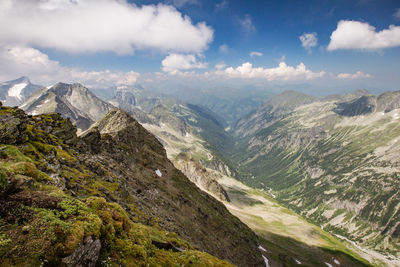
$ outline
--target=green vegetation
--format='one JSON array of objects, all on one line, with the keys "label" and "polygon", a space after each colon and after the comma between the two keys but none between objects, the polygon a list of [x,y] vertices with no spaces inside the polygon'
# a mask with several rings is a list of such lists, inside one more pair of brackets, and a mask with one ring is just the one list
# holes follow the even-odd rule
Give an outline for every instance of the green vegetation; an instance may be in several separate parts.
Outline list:
[{"label": "green vegetation", "polygon": [[[335,114],[334,108],[338,105],[331,101],[311,103],[316,99],[289,97],[282,96],[267,102],[256,112],[241,122],[235,130],[238,145],[230,152],[231,162],[237,163],[239,175],[245,183],[252,187],[267,190],[271,188],[280,203],[301,214],[317,225],[326,224],[329,231],[347,237],[384,254],[398,255],[399,247],[398,227],[394,224],[400,220],[400,213],[396,211],[400,196],[395,189],[400,187],[399,180],[397,153],[399,144],[397,139],[400,134],[399,124],[391,115],[379,110],[354,117],[345,117]],[[365,236],[369,242],[363,242]],[[347,112],[358,112],[362,109]],[[353,108],[351,102],[348,108]],[[386,102],[379,104],[385,106]]]},{"label": "green vegetation", "polygon": [[[109,199],[114,197],[109,192],[121,195],[120,184],[110,172],[98,162],[83,164],[75,146],[76,136],[69,134],[74,128],[57,114],[50,114],[29,118],[20,116],[19,121],[25,120],[26,127],[18,130],[16,139],[9,144],[0,144],[0,262],[0,266],[39,266],[43,265],[62,266],[75,257],[73,253],[85,246],[86,240],[99,241],[102,247],[98,252],[98,262],[106,266],[231,266],[228,262],[221,260],[206,253],[196,250],[187,242],[174,233],[161,228],[155,223],[143,224],[138,221],[149,221],[149,216],[145,214],[146,210],[139,210],[131,198],[126,197],[125,208],[100,196],[105,196]],[[15,110],[2,107],[0,115],[16,114]],[[18,135],[28,134],[28,139],[18,139]],[[4,138],[8,131],[4,131],[0,138]],[[11,123],[4,127],[13,127]],[[144,164],[153,164],[150,160]],[[152,158],[160,157],[157,153]],[[192,192],[195,197],[198,192]],[[127,207],[131,213],[126,212]]]}]

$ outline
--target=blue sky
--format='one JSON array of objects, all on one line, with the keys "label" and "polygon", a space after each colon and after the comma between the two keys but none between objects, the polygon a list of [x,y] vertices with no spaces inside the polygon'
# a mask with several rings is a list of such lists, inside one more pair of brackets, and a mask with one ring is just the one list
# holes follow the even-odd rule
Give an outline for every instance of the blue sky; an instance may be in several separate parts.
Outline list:
[{"label": "blue sky", "polygon": [[42,84],[52,83],[61,80],[68,82],[80,82],[90,87],[105,87],[115,85],[129,85],[139,82],[149,87],[186,86],[192,88],[228,86],[271,88],[275,87],[291,89],[301,88],[321,94],[354,90],[358,88],[366,88],[372,91],[399,90],[400,75],[400,2],[385,0],[319,0],[289,1],[191,0],[139,1],[93,0],[49,0],[45,1],[25,0],[3,0],[0,7],[0,79],[4,80],[26,75],[34,82]]}]

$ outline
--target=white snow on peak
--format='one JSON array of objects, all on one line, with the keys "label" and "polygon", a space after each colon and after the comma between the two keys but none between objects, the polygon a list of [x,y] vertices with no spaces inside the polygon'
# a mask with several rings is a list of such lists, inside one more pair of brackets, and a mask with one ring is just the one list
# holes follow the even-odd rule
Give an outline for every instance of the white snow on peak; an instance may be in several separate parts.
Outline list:
[{"label": "white snow on peak", "polygon": [[260,245],[259,244],[258,249],[259,249],[265,252],[267,252],[267,250]]},{"label": "white snow on peak", "polygon": [[52,88],[55,84],[51,85],[45,87],[48,89]]},{"label": "white snow on peak", "polygon": [[160,170],[158,168],[155,172],[157,176],[162,177],[162,174]]},{"label": "white snow on peak", "polygon": [[8,96],[10,96],[18,98],[20,101],[23,98],[21,94],[22,90],[29,84],[26,83],[18,83],[20,84],[16,84],[8,90]]},{"label": "white snow on peak", "polygon": [[269,262],[269,261],[263,254],[262,256],[264,260],[265,264],[266,267],[270,267]]}]

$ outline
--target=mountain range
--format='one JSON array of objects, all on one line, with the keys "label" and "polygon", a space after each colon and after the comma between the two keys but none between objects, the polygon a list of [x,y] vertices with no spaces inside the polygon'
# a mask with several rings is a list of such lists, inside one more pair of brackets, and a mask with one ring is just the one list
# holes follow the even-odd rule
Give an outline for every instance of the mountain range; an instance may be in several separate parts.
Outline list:
[{"label": "mountain range", "polygon": [[[101,92],[102,100],[81,84],[59,84],[41,88],[29,97],[20,107],[30,114],[35,115],[57,112],[77,126],[80,142],[75,151],[82,154],[81,150],[111,158],[120,163],[121,170],[117,182],[126,175],[134,177],[144,175],[139,171],[126,173],[122,170],[131,164],[125,157],[132,157],[136,163],[135,155],[129,155],[131,150],[141,151],[130,140],[147,143],[141,137],[146,130],[156,137],[166,158],[200,189],[219,200],[233,213],[257,233],[258,238],[253,239],[251,247],[261,252],[264,262],[271,266],[288,266],[302,264],[309,266],[333,265],[348,266],[369,265],[362,257],[366,257],[372,264],[398,265],[399,237],[397,179],[398,174],[396,121],[400,100],[398,92],[388,92],[378,96],[360,90],[350,94],[315,98],[292,90],[269,98],[256,109],[245,115],[243,110],[227,121],[227,113],[215,114],[216,106],[193,104],[141,88],[115,88],[112,94]],[[139,211],[161,218],[158,224],[164,229],[174,232],[197,248],[204,250],[207,246],[192,236],[185,230],[187,219],[172,220],[173,209],[154,209],[152,202],[146,203],[152,196],[146,196],[143,203],[139,201]],[[215,241],[208,240],[207,252],[241,266],[247,266],[249,259],[237,260],[225,250],[214,251]],[[156,177],[163,177],[166,167],[152,164],[159,161],[158,157],[152,152],[140,156]],[[99,193],[109,201],[116,202],[132,216],[122,193],[116,196],[106,187]],[[274,205],[286,206],[336,236],[336,239],[299,218],[282,208],[276,210]],[[289,223],[283,220],[290,220],[294,226],[310,229],[314,234],[303,236],[299,230],[293,231]],[[166,195],[154,206],[161,206],[174,198],[168,188]],[[137,182],[126,182],[124,188],[137,188]],[[65,190],[71,190],[69,183],[55,185]],[[78,184],[72,191],[73,196],[79,188],[86,188],[86,184]],[[95,157],[104,166],[115,164]],[[140,223],[154,225],[147,216]],[[209,232],[218,236],[221,229],[214,228]],[[282,226],[271,218],[281,217]],[[102,141],[103,136],[109,136],[114,141]],[[236,100],[227,100],[233,108]],[[248,104],[241,103],[249,109],[255,102]],[[263,208],[272,204],[269,212]],[[146,188],[154,184],[152,179]],[[250,189],[238,181],[250,185]],[[228,221],[235,221],[229,215]]]},{"label": "mountain range", "polygon": [[352,94],[319,98],[309,96],[296,92],[288,91],[266,101],[262,106],[239,121],[232,133],[238,138],[236,149],[231,155],[233,161],[238,163],[241,176],[248,184],[266,191],[271,191],[278,200],[317,224],[340,237],[352,240],[363,246],[385,254],[398,256],[400,245],[399,240],[400,226],[399,165],[400,137],[399,118],[400,92],[387,92],[376,96],[364,91],[358,91]]}]

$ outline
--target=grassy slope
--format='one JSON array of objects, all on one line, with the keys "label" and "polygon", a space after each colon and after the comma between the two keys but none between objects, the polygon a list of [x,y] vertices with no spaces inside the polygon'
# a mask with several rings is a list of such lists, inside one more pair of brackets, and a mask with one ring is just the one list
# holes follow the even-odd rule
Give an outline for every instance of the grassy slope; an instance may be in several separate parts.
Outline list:
[{"label": "grassy slope", "polygon": [[[234,155],[234,161],[238,162],[246,183],[257,188],[273,188],[281,201],[316,223],[325,223],[328,230],[358,241],[368,247],[396,255],[400,249],[397,236],[392,238],[380,234],[378,227],[394,227],[400,218],[400,214],[396,208],[400,200],[396,189],[400,186],[398,181],[399,173],[395,170],[396,164],[378,158],[375,151],[386,147],[388,157],[398,144],[396,139],[400,132],[400,128],[395,120],[395,114],[383,115],[379,113],[368,116],[352,118],[341,118],[328,111],[333,107],[332,103],[317,103],[297,109],[295,113],[257,132],[252,139],[248,138],[241,141],[241,150]],[[359,212],[357,207],[353,210],[340,206],[331,199],[357,204],[366,201]],[[322,137],[311,134],[311,128],[322,127],[325,132]],[[322,171],[317,178],[310,178],[313,169]]]},{"label": "grassy slope", "polygon": [[[26,126],[26,134],[21,137],[25,140],[19,145],[0,144],[1,157],[0,162],[1,205],[0,212],[0,264],[19,266],[48,264],[57,265],[62,265],[62,259],[70,254],[82,244],[83,240],[87,237],[100,240],[102,245],[99,259],[105,266],[168,266],[175,265],[198,266],[231,266],[228,262],[220,260],[206,253],[195,250],[189,243],[178,238],[176,234],[162,230],[156,226],[148,226],[134,222],[132,217],[118,204],[108,202],[102,197],[75,197],[67,194],[54,185],[54,181],[47,173],[54,173],[49,164],[43,165],[45,159],[48,163],[62,162],[71,166],[68,173],[61,174],[73,180],[92,175],[84,166],[76,170],[73,163],[78,160],[67,144],[57,136],[49,134],[33,126],[37,123],[51,122],[62,130],[65,122],[60,116],[42,115],[32,118],[31,123]],[[180,248],[182,252],[158,248],[157,242]],[[96,190],[96,183],[106,186],[113,187],[112,183],[105,185],[105,181],[97,181],[88,185],[87,191]],[[0,111],[0,115],[5,116],[12,115],[19,111],[3,107]],[[1,127],[2,135],[6,136],[11,133],[4,132],[7,128]]]},{"label": "grassy slope", "polygon": [[231,203],[225,203],[229,210],[247,224],[262,238],[261,242],[267,251],[268,258],[273,261],[291,265],[297,260],[306,266],[322,266],[325,262],[332,263],[333,259],[338,259],[344,266],[369,266],[368,262],[360,256],[360,252],[354,247],[344,243],[316,226],[308,222],[294,212],[283,207],[268,194],[262,191],[250,188],[232,178],[226,177],[219,181],[226,189],[231,200]]}]

